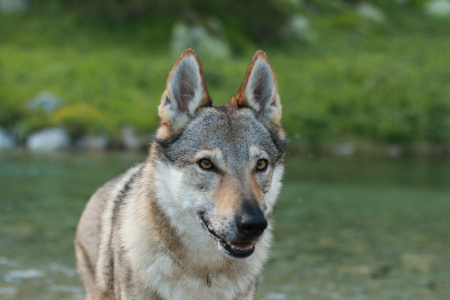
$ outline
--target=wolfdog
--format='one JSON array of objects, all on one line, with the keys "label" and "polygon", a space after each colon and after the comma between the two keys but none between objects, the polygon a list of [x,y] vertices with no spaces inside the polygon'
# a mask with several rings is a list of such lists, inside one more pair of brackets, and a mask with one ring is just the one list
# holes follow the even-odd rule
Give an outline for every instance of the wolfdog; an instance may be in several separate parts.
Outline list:
[{"label": "wolfdog", "polygon": [[78,225],[75,244],[78,269],[84,283],[87,299],[254,299],[260,271],[267,258],[271,240],[271,218],[281,186],[287,140],[281,125],[281,105],[274,71],[265,53],[258,50],[251,62],[240,90],[226,105],[214,106],[208,93],[200,63],[194,51],[187,48],[176,62],[171,71],[158,110],[160,125],[150,145],[149,154],[145,162],[135,166],[98,189],[88,202]]}]

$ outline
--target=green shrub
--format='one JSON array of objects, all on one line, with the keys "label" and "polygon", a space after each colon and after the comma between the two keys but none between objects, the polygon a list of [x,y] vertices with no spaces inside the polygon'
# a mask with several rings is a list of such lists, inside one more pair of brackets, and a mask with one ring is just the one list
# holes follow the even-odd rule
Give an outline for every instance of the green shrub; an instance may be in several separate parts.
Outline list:
[{"label": "green shrub", "polygon": [[427,108],[425,114],[426,121],[425,128],[425,140],[435,144],[444,144],[449,143],[450,139],[450,101],[445,102],[443,101],[433,101],[434,103]]},{"label": "green shrub", "polygon": [[33,132],[38,130],[52,126],[52,123],[50,119],[48,114],[41,110],[39,110],[34,112],[25,114],[23,119],[17,120],[14,127],[15,131],[20,139],[24,139]]},{"label": "green shrub", "polygon": [[23,119],[25,116],[25,111],[24,107],[15,103],[13,99],[9,98],[5,99],[0,96],[0,127],[10,127],[14,126],[17,122],[19,120]]},{"label": "green shrub", "polygon": [[[227,28],[233,28],[233,34],[226,33],[228,37],[241,41],[245,40],[244,36],[255,42],[267,42],[279,39],[281,30],[285,23],[293,13],[292,6],[288,2],[272,0],[248,0],[244,2],[223,0],[212,1],[208,0],[175,0],[167,1],[133,0],[124,1],[120,0],[78,0],[67,1],[56,0],[41,2],[41,7],[49,6],[56,1],[66,11],[73,10],[102,19],[114,26],[120,25],[122,27],[133,23],[142,26],[161,26],[164,32],[171,33],[166,31],[171,28],[174,23],[181,20],[186,22],[207,24],[208,19],[218,19]],[[243,45],[233,44],[238,47]]]},{"label": "green shrub", "polygon": [[55,125],[62,126],[67,129],[71,136],[78,137],[86,133],[95,133],[112,131],[108,127],[105,116],[102,111],[89,105],[84,103],[69,105],[62,108],[53,113],[51,117],[51,122]]}]

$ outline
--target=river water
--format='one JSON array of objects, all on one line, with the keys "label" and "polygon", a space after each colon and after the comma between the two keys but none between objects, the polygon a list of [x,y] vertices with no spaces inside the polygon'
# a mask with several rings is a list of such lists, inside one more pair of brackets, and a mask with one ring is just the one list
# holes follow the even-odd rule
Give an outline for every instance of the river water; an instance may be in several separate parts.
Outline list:
[{"label": "river water", "polygon": [[[256,299],[450,299],[450,163],[448,159],[397,159],[310,157],[289,155],[284,186],[275,215],[275,237],[270,259],[263,272]],[[74,234],[79,217],[90,195],[102,184],[144,158],[144,154],[114,153],[73,153],[32,154],[20,151],[0,152],[0,299],[83,299],[83,289],[75,268],[73,245]]]}]

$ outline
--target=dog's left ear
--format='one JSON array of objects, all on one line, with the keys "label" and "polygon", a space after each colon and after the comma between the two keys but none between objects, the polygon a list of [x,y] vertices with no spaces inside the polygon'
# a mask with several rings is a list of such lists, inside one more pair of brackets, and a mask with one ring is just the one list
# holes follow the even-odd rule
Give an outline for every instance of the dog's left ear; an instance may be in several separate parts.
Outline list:
[{"label": "dog's left ear", "polygon": [[167,82],[166,89],[162,96],[161,103],[158,108],[158,112],[163,125],[170,125],[175,129],[181,128],[187,124],[195,115],[198,109],[205,106],[210,106],[212,102],[209,96],[203,77],[203,72],[197,56],[192,49],[187,49],[181,55],[174,65],[168,77]]},{"label": "dog's left ear", "polygon": [[231,99],[231,104],[241,107],[248,107],[253,109],[260,117],[273,123],[276,125],[280,125],[281,117],[281,103],[277,91],[276,75],[266,55],[263,51],[260,50],[256,52],[248,69],[243,83],[237,95]]}]

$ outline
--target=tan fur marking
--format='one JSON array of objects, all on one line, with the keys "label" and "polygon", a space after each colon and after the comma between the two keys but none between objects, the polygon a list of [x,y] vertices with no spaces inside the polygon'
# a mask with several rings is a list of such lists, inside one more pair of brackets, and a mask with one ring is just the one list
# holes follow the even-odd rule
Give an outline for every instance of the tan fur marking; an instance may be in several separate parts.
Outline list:
[{"label": "tan fur marking", "polygon": [[167,125],[162,123],[160,127],[157,131],[155,137],[162,140],[167,139],[171,137],[173,133]]},{"label": "tan fur marking", "polygon": [[235,210],[238,208],[238,201],[240,197],[239,192],[239,188],[237,185],[237,183],[227,176],[222,178],[222,182],[221,186],[220,191],[217,198],[217,203],[215,206],[215,210],[217,215],[225,216],[226,215],[233,215]]},{"label": "tan fur marking", "polygon": [[261,188],[258,183],[255,177],[256,175],[257,174],[252,174],[252,178],[250,180],[250,188],[252,192],[253,198],[256,199],[257,203],[261,206],[262,205]]},{"label": "tan fur marking", "polygon": [[156,231],[159,235],[160,240],[163,244],[163,247],[167,249],[173,255],[172,259],[177,259],[174,261],[178,264],[184,260],[185,260],[185,253],[182,251],[183,247],[177,234],[176,230],[172,227],[168,218],[164,214],[162,210],[156,202],[157,201],[150,201],[150,208],[149,212],[150,216],[150,220],[154,223],[156,228],[160,227],[164,229]]},{"label": "tan fur marking", "polygon": [[241,178],[243,182],[238,182],[228,177],[224,177],[222,180],[222,184],[219,192],[217,196],[217,202],[215,206],[215,211],[217,215],[225,216],[230,215],[234,215],[236,210],[241,209],[243,200],[255,199],[260,206],[262,205],[262,199],[259,185],[255,177],[255,174],[251,174],[249,179],[245,179]]},{"label": "tan fur marking", "polygon": [[[279,125],[281,124],[282,114],[281,108],[280,110],[276,110],[276,111],[272,113],[272,121],[274,124]],[[278,94],[277,96],[276,94],[277,99],[274,101],[280,101]],[[286,137],[284,136],[280,138],[284,139]]]}]

